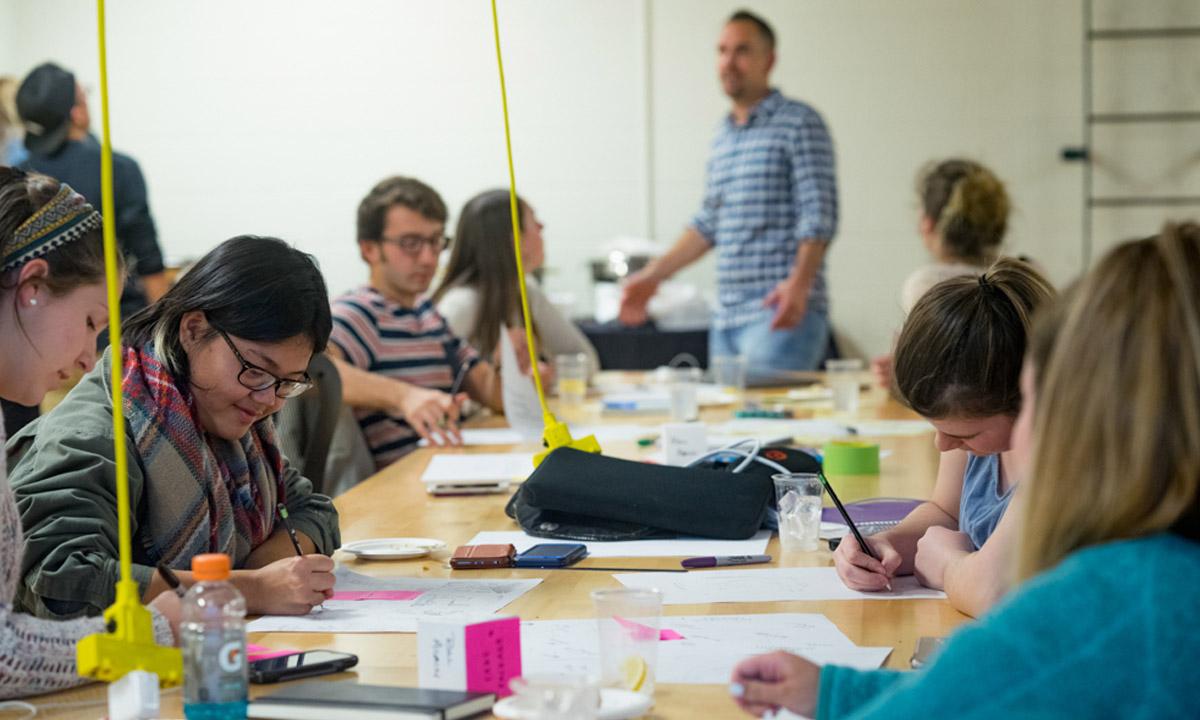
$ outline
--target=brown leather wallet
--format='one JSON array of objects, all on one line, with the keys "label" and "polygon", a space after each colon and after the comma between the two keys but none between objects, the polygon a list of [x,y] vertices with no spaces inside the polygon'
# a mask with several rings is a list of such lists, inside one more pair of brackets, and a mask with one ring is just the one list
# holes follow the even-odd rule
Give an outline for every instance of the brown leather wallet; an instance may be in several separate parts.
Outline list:
[{"label": "brown leather wallet", "polygon": [[481,544],[479,545],[465,545],[457,547],[450,560],[450,566],[455,569],[475,569],[511,567],[516,554],[515,547],[511,544]]}]

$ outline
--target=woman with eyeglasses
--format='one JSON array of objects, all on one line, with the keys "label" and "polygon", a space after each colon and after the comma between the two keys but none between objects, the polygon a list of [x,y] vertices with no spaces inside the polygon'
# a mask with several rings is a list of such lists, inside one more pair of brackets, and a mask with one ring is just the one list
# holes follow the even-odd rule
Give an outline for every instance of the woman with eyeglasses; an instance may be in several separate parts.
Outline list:
[{"label": "woman with eyeglasses", "polygon": [[[273,238],[242,236],[226,241],[202,258],[162,299],[129,319],[124,333],[123,382],[133,526],[133,574],[147,600],[168,587],[154,567],[161,562],[176,570],[186,586],[193,555],[220,551],[231,556],[235,569],[231,580],[245,596],[249,613],[303,614],[332,595],[334,562],[327,556],[339,546],[338,517],[329,498],[317,494],[281,454],[271,415],[311,385],[306,369],[313,354],[324,350],[330,333],[331,319],[326,286],[312,258]],[[8,447],[11,482],[18,499],[27,545],[17,603],[24,609],[47,618],[98,614],[113,602],[119,559],[110,378],[113,355],[109,351],[56,408],[15,436]],[[286,506],[303,552],[298,556],[276,511],[278,502]]]}]

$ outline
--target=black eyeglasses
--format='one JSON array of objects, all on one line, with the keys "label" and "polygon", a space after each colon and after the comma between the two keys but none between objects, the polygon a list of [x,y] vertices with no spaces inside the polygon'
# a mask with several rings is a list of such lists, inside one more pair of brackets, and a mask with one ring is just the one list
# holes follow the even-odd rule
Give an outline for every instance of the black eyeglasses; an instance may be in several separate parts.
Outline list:
[{"label": "black eyeglasses", "polygon": [[229,337],[223,330],[217,330],[242,366],[237,379],[242,386],[253,391],[259,391],[274,387],[275,396],[283,399],[292,398],[300,395],[312,387],[313,383],[311,378],[306,371],[303,380],[283,379],[278,377],[266,370],[247,361],[238,350]]},{"label": "black eyeglasses", "polygon": [[440,253],[450,245],[450,237],[440,234],[424,236],[414,234],[404,235],[397,238],[381,238],[380,242],[390,242],[395,244],[405,253],[411,256],[417,256],[427,246],[436,253]]}]

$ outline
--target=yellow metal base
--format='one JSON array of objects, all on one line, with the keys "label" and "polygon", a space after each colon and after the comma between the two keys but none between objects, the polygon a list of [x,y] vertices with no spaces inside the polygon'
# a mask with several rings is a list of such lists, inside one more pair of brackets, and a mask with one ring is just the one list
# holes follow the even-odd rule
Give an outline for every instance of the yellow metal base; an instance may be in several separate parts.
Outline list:
[{"label": "yellow metal base", "polygon": [[561,447],[571,447],[582,451],[601,454],[601,448],[594,435],[588,435],[577,440],[573,439],[566,424],[557,420],[553,415],[547,414],[544,418],[545,428],[543,438],[543,443],[546,449],[536,454],[533,459],[533,463],[536,468],[552,451]]},{"label": "yellow metal base", "polygon": [[182,654],[178,648],[158,646],[154,641],[153,622],[150,611],[138,602],[136,581],[131,580],[118,581],[116,602],[106,610],[104,616],[110,632],[86,636],[77,643],[76,651],[78,672],[82,676],[106,682],[116,681],[131,671],[140,670],[155,673],[164,687],[179,685],[183,680]]}]

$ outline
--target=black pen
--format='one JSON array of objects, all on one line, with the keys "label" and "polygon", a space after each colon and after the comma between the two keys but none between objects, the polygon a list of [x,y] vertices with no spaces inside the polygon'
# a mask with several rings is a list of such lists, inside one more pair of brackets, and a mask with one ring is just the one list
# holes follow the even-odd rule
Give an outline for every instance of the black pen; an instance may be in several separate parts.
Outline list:
[{"label": "black pen", "polygon": [[[818,473],[819,479],[841,515],[849,529],[853,534],[864,553],[882,564],[881,560],[867,543],[854,523],[822,471]],[[888,582],[888,589],[891,590],[890,579]]]},{"label": "black pen", "polygon": [[172,591],[181,598],[187,593],[178,577],[174,573],[164,562],[160,561],[156,566],[157,570]]},{"label": "black pen", "polygon": [[282,503],[277,503],[277,511],[282,522],[289,536],[297,555],[302,557],[304,553],[301,548],[295,531],[288,519],[288,512],[286,506]]},{"label": "black pen", "polygon": [[452,385],[449,393],[452,397],[457,394],[465,378],[467,371],[470,366],[465,362],[461,364]]}]

